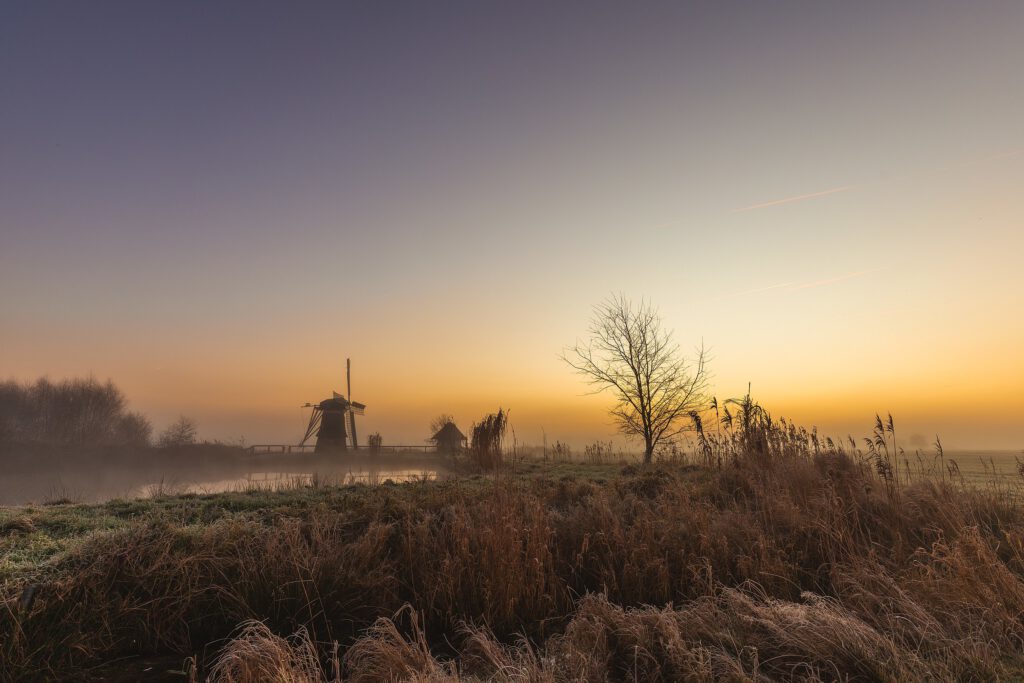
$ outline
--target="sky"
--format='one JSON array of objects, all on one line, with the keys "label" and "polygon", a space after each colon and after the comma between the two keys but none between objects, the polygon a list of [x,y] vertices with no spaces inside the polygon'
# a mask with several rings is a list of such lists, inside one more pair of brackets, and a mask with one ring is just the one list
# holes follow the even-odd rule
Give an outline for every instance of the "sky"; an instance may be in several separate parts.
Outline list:
[{"label": "sky", "polygon": [[196,419],[203,437],[275,444],[298,441],[309,415],[299,406],[343,390],[345,357],[353,358],[353,398],[369,405],[360,432],[380,431],[386,444],[422,443],[433,415],[451,412],[462,427],[501,406],[509,409],[519,443],[564,440],[577,445],[615,437],[606,396],[594,396],[558,355],[585,334],[592,307],[613,292],[654,303],[683,349],[710,347],[713,393],[725,399],[751,391],[770,412],[839,436],[869,434],[876,413],[891,412],[909,444],[1024,449],[1024,4],[1017,2],[700,3],[548,2],[93,2],[14,0],[0,4],[0,378],[88,376],[114,380],[159,429],[183,413]]}]

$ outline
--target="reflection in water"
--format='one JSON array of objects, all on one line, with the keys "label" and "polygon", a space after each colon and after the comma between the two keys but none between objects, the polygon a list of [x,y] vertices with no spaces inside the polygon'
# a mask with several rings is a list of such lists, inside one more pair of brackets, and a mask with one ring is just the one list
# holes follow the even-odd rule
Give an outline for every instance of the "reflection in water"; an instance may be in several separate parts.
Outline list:
[{"label": "reflection in water", "polygon": [[342,458],[305,454],[252,455],[232,449],[198,449],[172,454],[157,451],[98,453],[61,452],[0,454],[0,506],[65,502],[90,503],[171,494],[198,494],[254,490],[280,490],[290,488],[395,483],[439,479],[451,475],[451,461],[429,453],[417,452]]},{"label": "reflection in water", "polygon": [[136,488],[129,497],[138,498],[188,493],[193,494],[206,494],[223,492],[276,491],[304,487],[340,486],[360,484],[375,485],[389,483],[406,483],[420,481],[432,481],[438,479],[438,471],[427,469],[402,469],[398,470],[350,470],[342,474],[332,474],[289,472],[253,472],[240,477],[189,482],[162,481],[149,483]]}]

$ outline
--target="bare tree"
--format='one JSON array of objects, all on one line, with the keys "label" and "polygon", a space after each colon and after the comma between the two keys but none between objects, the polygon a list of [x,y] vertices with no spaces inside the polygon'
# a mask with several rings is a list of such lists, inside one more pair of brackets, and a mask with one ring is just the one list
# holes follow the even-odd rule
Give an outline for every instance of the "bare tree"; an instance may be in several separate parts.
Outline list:
[{"label": "bare tree", "polygon": [[623,435],[644,439],[644,463],[651,462],[656,446],[688,429],[690,411],[702,409],[706,405],[708,383],[707,354],[702,345],[695,352],[695,358],[688,360],[682,356],[669,331],[664,330],[658,312],[648,303],[633,304],[622,295],[614,295],[595,307],[589,330],[589,340],[566,350],[561,358],[586,378],[595,388],[594,393],[610,390],[617,400],[611,413]]},{"label": "bare tree", "polygon": [[116,426],[116,435],[119,443],[137,446],[149,446],[152,432],[152,426],[148,419],[140,413],[132,412],[122,416]]},{"label": "bare tree", "polygon": [[54,445],[135,446],[148,445],[152,427],[142,414],[127,412],[127,402],[122,392],[111,382],[102,383],[91,377],[53,381],[45,378],[29,383],[22,384],[12,381],[0,382],[0,439],[30,443],[45,443]]},{"label": "bare tree", "polygon": [[454,419],[452,415],[446,413],[442,413],[433,419],[430,424],[430,431],[432,435],[440,431],[443,427],[449,423],[454,423]]},{"label": "bare tree", "polygon": [[158,446],[162,448],[174,448],[192,445],[196,443],[196,434],[197,430],[196,423],[191,419],[181,415],[179,419],[165,429],[160,435],[157,442]]}]

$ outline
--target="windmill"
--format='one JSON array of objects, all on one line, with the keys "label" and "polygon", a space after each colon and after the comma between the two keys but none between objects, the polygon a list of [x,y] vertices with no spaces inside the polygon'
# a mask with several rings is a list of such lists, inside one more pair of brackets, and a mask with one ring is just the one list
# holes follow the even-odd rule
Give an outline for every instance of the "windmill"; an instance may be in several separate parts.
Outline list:
[{"label": "windmill", "polygon": [[312,436],[316,436],[315,452],[347,451],[349,447],[349,433],[351,437],[351,447],[354,451],[358,446],[356,430],[355,415],[364,415],[365,405],[351,400],[351,360],[346,358],[346,381],[348,397],[332,392],[332,398],[326,399],[317,404],[308,403],[303,406],[313,408],[307,430],[299,446],[304,446]]}]

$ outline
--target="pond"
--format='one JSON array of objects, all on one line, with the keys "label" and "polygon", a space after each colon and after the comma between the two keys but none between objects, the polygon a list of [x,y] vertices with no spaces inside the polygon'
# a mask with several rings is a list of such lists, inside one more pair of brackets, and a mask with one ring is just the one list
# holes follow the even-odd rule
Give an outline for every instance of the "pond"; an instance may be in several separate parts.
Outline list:
[{"label": "pond", "polygon": [[368,456],[327,457],[307,454],[291,455],[276,454],[252,456],[241,451],[182,453],[162,453],[151,450],[138,453],[13,453],[0,455],[0,506],[72,502],[93,503],[117,498],[126,499],[176,494],[197,494],[257,490],[274,491],[297,487],[318,486],[372,485],[434,480],[451,476],[450,462],[433,454],[405,453]]},{"label": "pond", "polygon": [[342,486],[359,484],[376,485],[388,483],[406,483],[420,481],[432,481],[438,479],[439,471],[435,469],[402,469],[350,470],[344,473],[298,472],[252,472],[238,477],[192,481],[169,480],[165,479],[148,483],[135,488],[128,497],[148,497],[186,493],[195,494],[247,491],[278,491],[301,487]]}]

